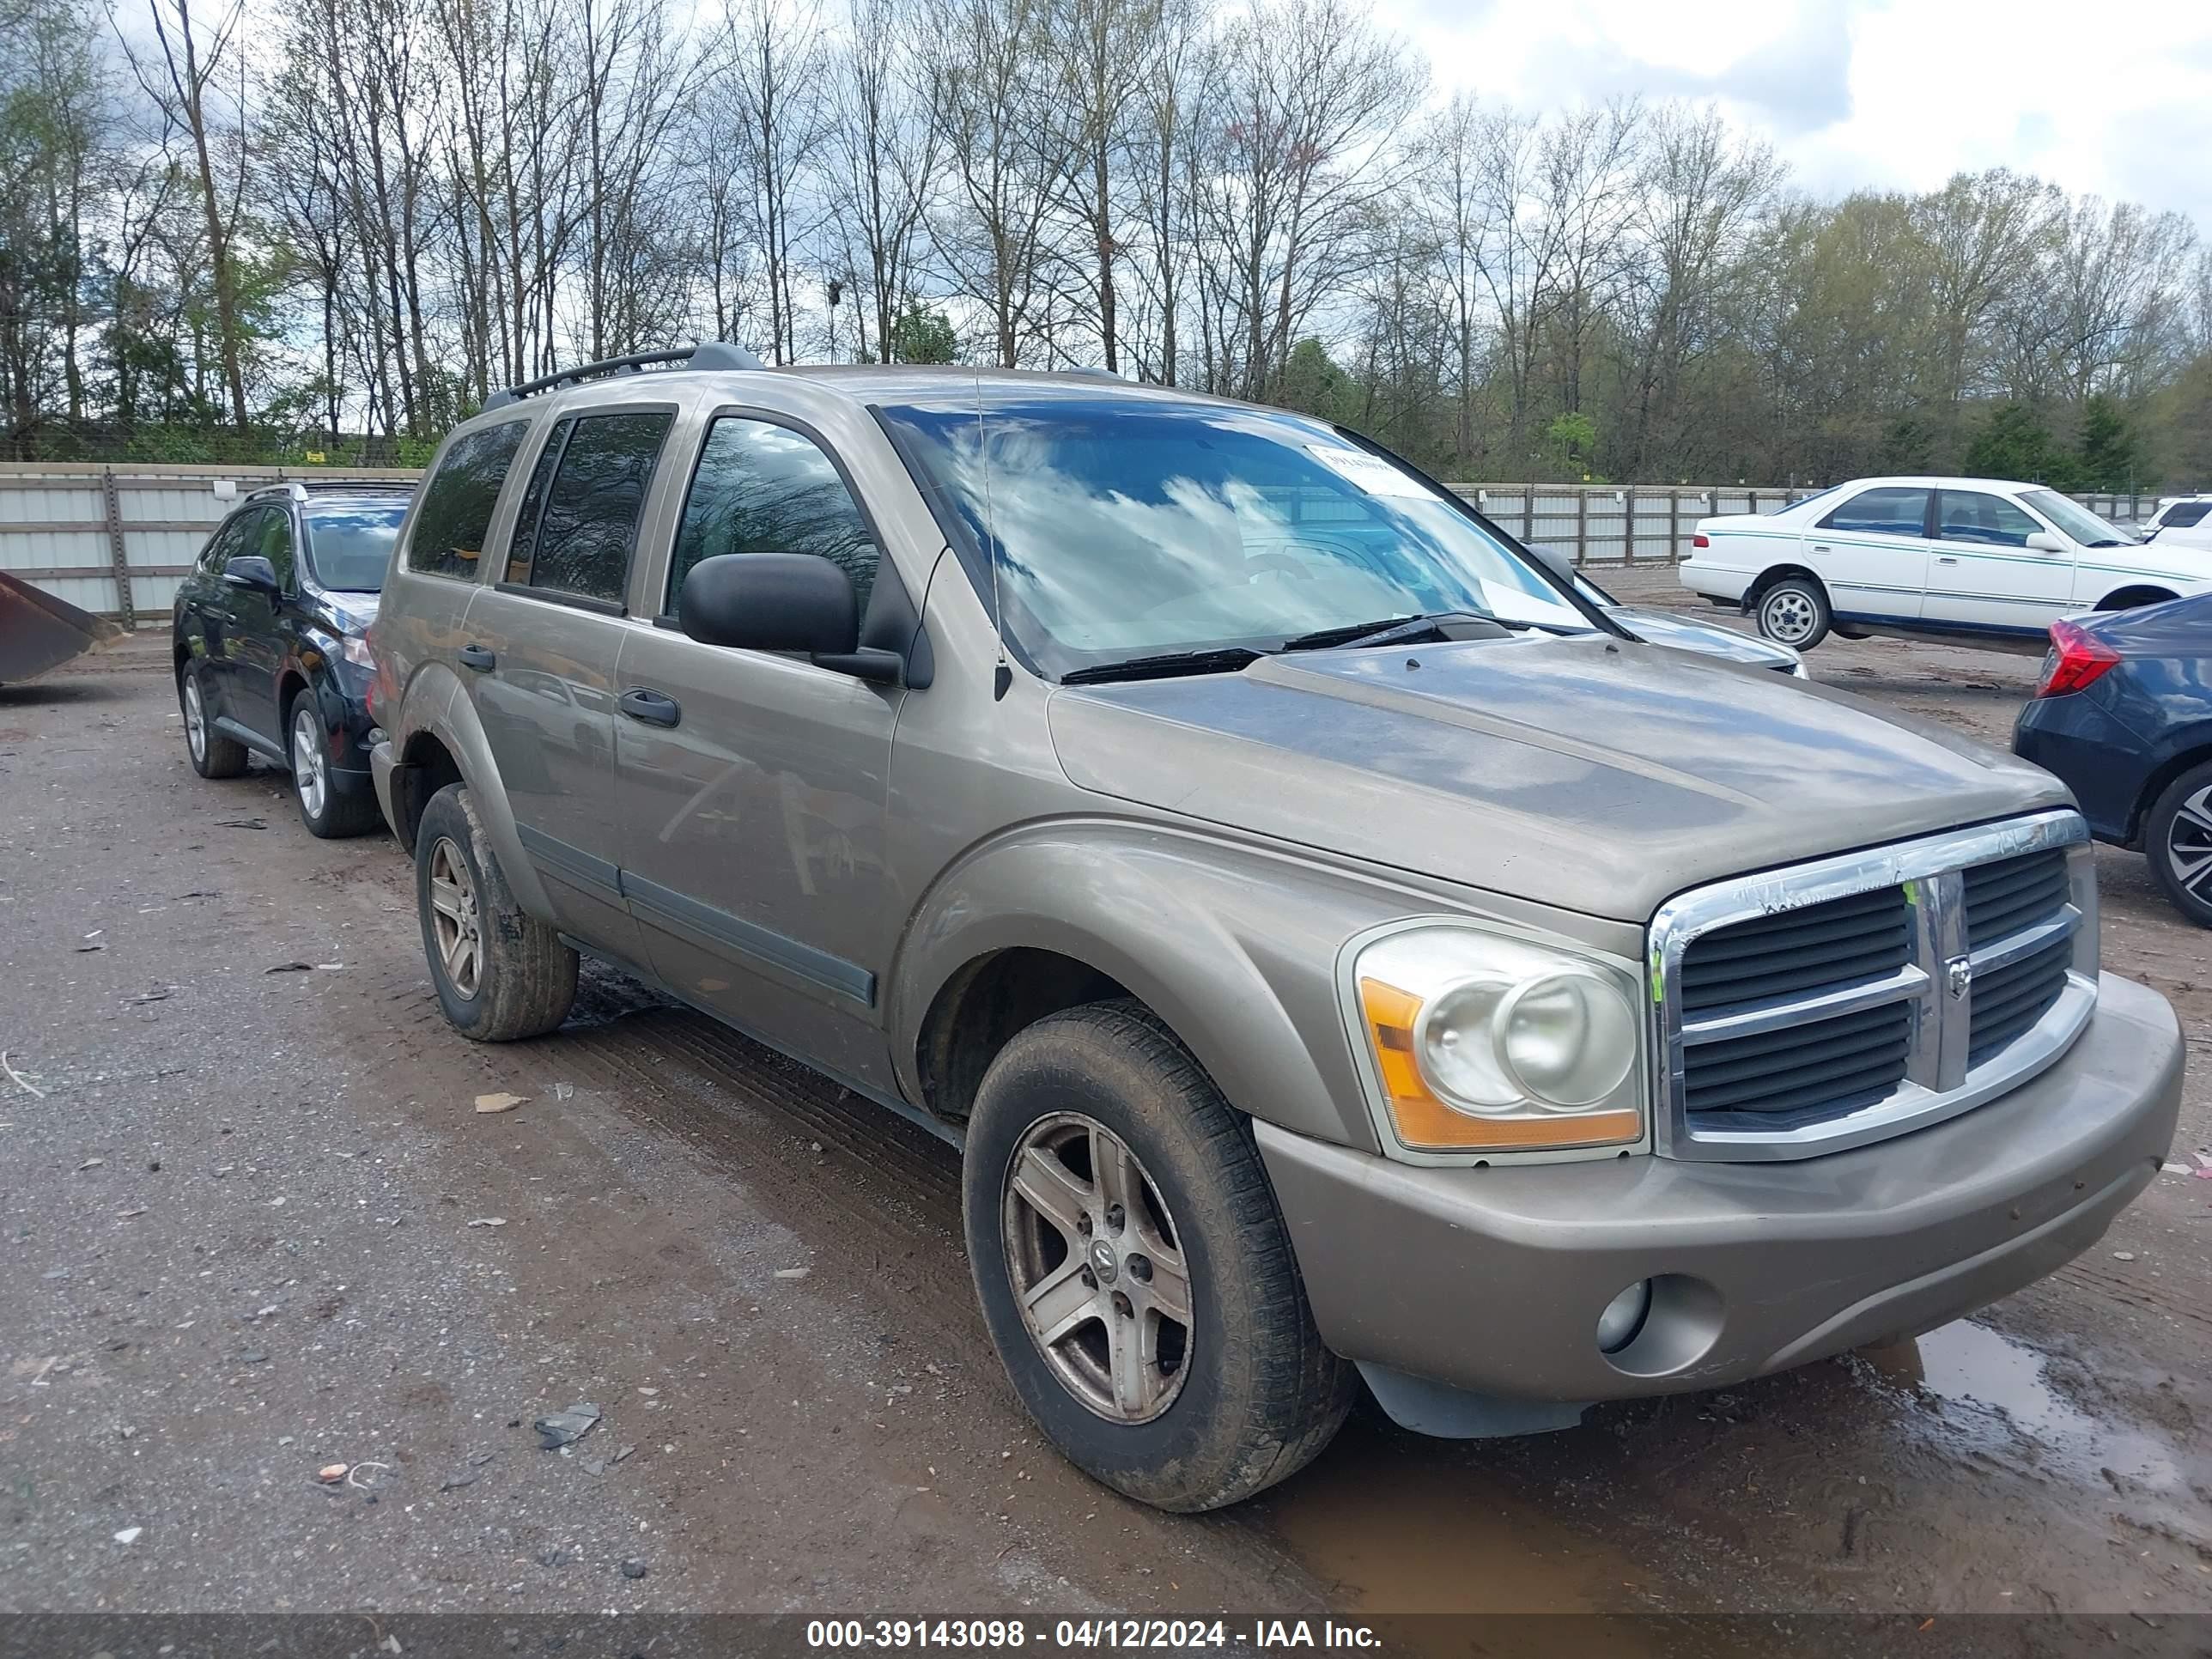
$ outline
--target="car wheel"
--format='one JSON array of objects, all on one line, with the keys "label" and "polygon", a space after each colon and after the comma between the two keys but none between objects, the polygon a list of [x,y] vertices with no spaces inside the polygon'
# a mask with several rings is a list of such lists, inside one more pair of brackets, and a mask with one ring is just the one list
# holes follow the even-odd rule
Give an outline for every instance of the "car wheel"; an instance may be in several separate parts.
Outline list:
[{"label": "car wheel", "polygon": [[225,779],[239,776],[246,770],[248,755],[244,744],[216,729],[212,710],[215,701],[209,688],[206,671],[198,664],[188,665],[179,678],[179,700],[188,750],[194,769],[204,778]]},{"label": "car wheel", "polygon": [[579,957],[550,927],[517,906],[465,785],[455,783],[441,789],[426,806],[416,836],[418,912],[431,976],[446,1018],[463,1035],[477,1041],[506,1041],[544,1034],[562,1024],[574,1000]]},{"label": "car wheel", "polygon": [[2170,902],[2188,919],[2202,927],[2212,927],[2212,762],[2193,768],[2167,787],[2154,805],[2144,826],[2143,846],[2154,878]]},{"label": "car wheel", "polygon": [[1784,577],[1763,591],[1754,611],[1759,631],[1768,639],[1802,650],[1814,648],[1826,638],[1832,625],[1832,615],[1825,591],[1818,581],[1806,577]]},{"label": "car wheel", "polygon": [[313,694],[303,690],[294,697],[288,722],[289,748],[295,793],[305,826],[319,838],[340,838],[359,835],[370,829],[380,815],[373,794],[340,792],[331,772],[329,736]]},{"label": "car wheel", "polygon": [[986,1073],[969,1121],[963,1176],[964,1221],[972,1270],[992,1340],[1024,1406],[1065,1456],[1109,1486],[1165,1510],[1196,1512],[1237,1502],[1288,1476],[1320,1453],[1341,1424],[1353,1396],[1353,1369],[1321,1343],[1279,1212],[1249,1128],[1176,1039],[1138,1004],[1117,1002],[1073,1009],[1032,1024],[1006,1045]]}]

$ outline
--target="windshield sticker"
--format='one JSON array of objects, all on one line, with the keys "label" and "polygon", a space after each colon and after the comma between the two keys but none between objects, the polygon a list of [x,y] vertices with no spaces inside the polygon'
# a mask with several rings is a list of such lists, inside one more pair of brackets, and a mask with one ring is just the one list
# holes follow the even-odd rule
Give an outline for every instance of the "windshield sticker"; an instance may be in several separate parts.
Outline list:
[{"label": "windshield sticker", "polygon": [[1430,499],[1432,494],[1417,480],[1384,459],[1360,450],[1310,444],[1306,448],[1315,459],[1370,495],[1384,497]]}]

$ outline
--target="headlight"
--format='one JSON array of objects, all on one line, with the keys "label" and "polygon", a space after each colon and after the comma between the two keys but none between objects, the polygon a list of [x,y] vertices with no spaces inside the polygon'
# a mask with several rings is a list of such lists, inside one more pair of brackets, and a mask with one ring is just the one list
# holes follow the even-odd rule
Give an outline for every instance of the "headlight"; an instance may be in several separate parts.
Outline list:
[{"label": "headlight", "polygon": [[367,640],[358,636],[347,635],[342,639],[342,653],[346,660],[357,665],[374,671],[376,665],[373,653]]},{"label": "headlight", "polygon": [[1553,1150],[1626,1146],[1645,1133],[1644,1030],[1634,968],[1624,962],[1463,924],[1437,924],[1390,933],[1359,946],[1349,959],[1350,997],[1368,1047],[1383,1110],[1401,1146],[1417,1152]]}]

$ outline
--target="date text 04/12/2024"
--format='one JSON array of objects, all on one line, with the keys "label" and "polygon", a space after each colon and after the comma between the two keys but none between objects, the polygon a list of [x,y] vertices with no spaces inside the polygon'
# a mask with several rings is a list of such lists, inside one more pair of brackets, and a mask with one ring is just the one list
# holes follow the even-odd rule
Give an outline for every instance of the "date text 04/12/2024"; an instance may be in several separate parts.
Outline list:
[{"label": "date text 04/12/2024", "polygon": [[1057,1620],[1048,1626],[1018,1619],[820,1620],[808,1621],[805,1643],[811,1649],[1000,1649],[1034,1646],[1063,1650],[1220,1649],[1238,1646],[1258,1650],[1304,1648],[1375,1649],[1381,1640],[1368,1626],[1324,1620],[1262,1619],[1233,1622],[1225,1620],[1108,1618]]}]

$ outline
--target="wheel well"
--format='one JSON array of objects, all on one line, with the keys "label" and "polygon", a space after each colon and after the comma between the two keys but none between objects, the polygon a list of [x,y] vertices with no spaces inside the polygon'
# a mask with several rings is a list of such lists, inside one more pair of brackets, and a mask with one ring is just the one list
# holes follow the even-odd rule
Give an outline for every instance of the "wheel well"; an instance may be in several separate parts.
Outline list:
[{"label": "wheel well", "polygon": [[2127,830],[2128,844],[2139,847],[2145,833],[2148,814],[2161,795],[2179,776],[2212,759],[2212,745],[2191,750],[2169,758],[2148,777],[2131,808]]},{"label": "wheel well", "polygon": [[410,736],[400,755],[400,766],[392,775],[393,808],[398,821],[395,826],[402,849],[412,853],[416,829],[430,799],[444,787],[465,781],[458,763],[437,737],[425,730]]},{"label": "wheel well", "polygon": [[984,1075],[1000,1050],[1018,1032],[1048,1016],[1078,1006],[1127,997],[1130,994],[1118,981],[1089,964],[1051,951],[1021,946],[1000,951],[965,963],[939,991],[923,1023],[915,1055],[925,1107],[941,1119],[965,1121]]},{"label": "wheel well", "polygon": [[1747,611],[1754,609],[1768,590],[1783,580],[1794,577],[1808,580],[1826,594],[1825,586],[1817,573],[1804,566],[1785,564],[1771,567],[1761,572],[1746,592],[1741,606]]},{"label": "wheel well", "polygon": [[191,660],[191,653],[186,646],[180,641],[173,641],[173,663],[174,678],[180,695],[184,676]]},{"label": "wheel well", "polygon": [[2100,611],[2114,611],[2166,602],[2179,596],[2171,591],[2154,586],[2137,586],[2118,589],[2100,599],[2096,608]]},{"label": "wheel well", "polygon": [[290,739],[289,728],[291,716],[291,703],[296,696],[307,689],[307,683],[304,677],[295,671],[287,671],[280,679],[277,689],[277,705],[281,720],[284,726],[283,739],[289,748]]}]

